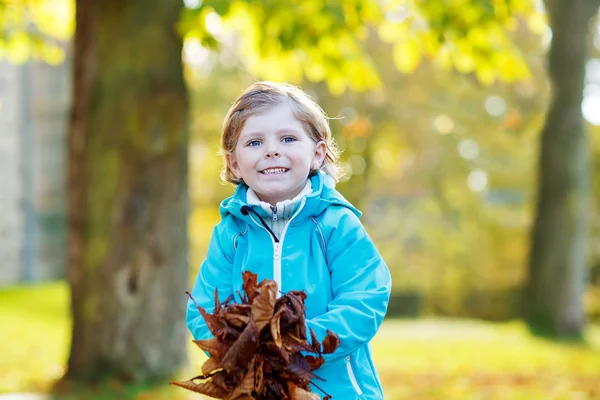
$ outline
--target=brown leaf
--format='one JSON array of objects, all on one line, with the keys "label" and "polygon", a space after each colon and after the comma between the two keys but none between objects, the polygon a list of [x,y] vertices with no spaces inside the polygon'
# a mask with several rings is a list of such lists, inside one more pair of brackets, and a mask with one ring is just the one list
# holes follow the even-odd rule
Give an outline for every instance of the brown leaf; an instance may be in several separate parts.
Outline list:
[{"label": "brown leaf", "polygon": [[210,374],[214,372],[219,369],[220,359],[218,360],[215,358],[210,357],[202,366],[201,369],[203,374],[206,375]]},{"label": "brown leaf", "polygon": [[284,363],[290,363],[290,352],[283,347],[278,347],[274,342],[271,341],[263,343],[263,349],[264,347],[263,353],[266,358],[272,358],[274,355],[276,359],[280,359],[284,361]]},{"label": "brown leaf", "polygon": [[290,363],[284,367],[284,371],[281,371],[281,375],[295,381],[306,382],[306,383],[310,380],[316,378],[323,380],[311,372],[310,367],[308,363],[303,356],[299,353],[295,353],[291,358]]},{"label": "brown leaf", "polygon": [[324,359],[320,354],[318,357],[310,356],[306,356],[305,358],[309,365],[311,371],[313,371],[319,368],[324,363]]},{"label": "brown leaf", "polygon": [[[255,386],[255,359],[253,359],[250,364],[243,378],[239,384],[235,388],[231,394],[227,398],[227,400],[234,400],[241,399],[247,396],[251,396],[253,390]],[[249,398],[252,399],[252,397]]]},{"label": "brown leaf", "polygon": [[[289,303],[292,309],[292,313],[293,315],[292,320],[294,324],[294,335],[302,340],[306,340],[305,308],[304,301],[305,296],[304,292],[290,292],[287,294],[289,301]],[[302,293],[300,295],[295,293]]]},{"label": "brown leaf", "polygon": [[299,387],[292,382],[288,382],[288,391],[290,395],[291,400],[322,400],[318,394],[309,392]]},{"label": "brown leaf", "polygon": [[266,282],[258,289],[259,293],[252,304],[252,314],[257,331],[261,332],[264,327],[268,325],[273,315],[275,300],[276,302],[277,284],[273,281],[262,281]]},{"label": "brown leaf", "polygon": [[233,313],[235,314],[248,316],[250,315],[252,306],[249,304],[243,304],[233,303],[235,304],[230,304],[227,308],[228,313]]},{"label": "brown leaf", "polygon": [[258,294],[256,290],[257,286],[257,274],[255,274],[250,271],[245,271],[242,273],[243,283],[243,290],[247,297],[249,303],[253,303],[254,299]]},{"label": "brown leaf", "polygon": [[184,388],[192,391],[210,396],[219,399],[225,399],[227,396],[227,392],[223,389],[216,385],[210,380],[204,382],[200,384],[196,384],[191,380],[188,381],[170,382],[170,384]]},{"label": "brown leaf", "polygon": [[310,345],[306,340],[302,340],[290,334],[286,334],[285,336],[282,336],[283,347],[287,350],[291,352],[300,352],[302,351],[313,352],[313,348]]},{"label": "brown leaf", "polygon": [[247,325],[249,321],[249,317],[244,315],[241,315],[233,313],[224,313],[223,315],[223,319],[231,326],[235,327],[236,328],[243,328]]},{"label": "brown leaf", "polygon": [[251,360],[258,345],[258,332],[252,318],[249,323],[241,334],[224,356],[220,365],[220,367],[224,368],[227,373],[231,373],[241,366],[245,368]]},{"label": "brown leaf", "polygon": [[218,315],[220,311],[221,307],[218,296],[218,289],[215,288],[214,297],[214,305],[215,305],[213,314],[216,315]]},{"label": "brown leaf", "polygon": [[230,393],[232,389],[232,383],[230,378],[222,368],[221,371],[212,377],[212,381],[216,386],[220,387],[226,391],[228,393]]},{"label": "brown leaf", "polygon": [[270,321],[270,331],[272,338],[276,345],[280,348],[282,347],[282,339],[280,329],[280,319],[282,315],[286,310],[282,308],[274,314]]},{"label": "brown leaf", "polygon": [[201,306],[197,306],[208,327],[213,336],[217,336],[226,326],[225,322],[221,320],[218,316],[211,314],[207,312]]},{"label": "brown leaf", "polygon": [[254,388],[255,392],[259,395],[263,394],[265,388],[264,381],[264,373],[263,364],[264,362],[261,356],[255,358],[256,362],[255,367],[255,375]]},{"label": "brown leaf", "polygon": [[323,349],[323,353],[326,354],[330,354],[332,353],[339,347],[340,343],[338,336],[338,335],[333,332],[329,330],[327,330],[327,335],[325,339],[324,339],[322,343]]},{"label": "brown leaf", "polygon": [[[209,313],[202,307],[197,304],[194,298],[190,292],[186,291],[186,293],[194,303],[204,319],[211,333],[215,336],[219,333],[221,329],[223,329],[226,325],[218,316]],[[217,292],[215,289],[215,297],[217,296]]]},{"label": "brown leaf", "polygon": [[210,338],[212,339],[196,340],[193,341],[198,347],[205,351],[209,353],[211,359],[214,358],[218,360],[221,360],[228,348],[227,344],[216,338]]}]

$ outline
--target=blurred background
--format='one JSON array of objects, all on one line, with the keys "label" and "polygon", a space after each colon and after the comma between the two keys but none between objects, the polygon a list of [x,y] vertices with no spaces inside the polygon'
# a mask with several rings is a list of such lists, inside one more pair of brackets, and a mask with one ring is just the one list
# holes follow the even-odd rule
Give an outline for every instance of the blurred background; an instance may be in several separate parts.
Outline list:
[{"label": "blurred background", "polygon": [[230,105],[250,83],[262,79],[294,83],[309,93],[330,117],[345,173],[337,189],[364,213],[362,221],[392,271],[393,291],[387,318],[373,342],[375,361],[388,399],[600,399],[600,71],[599,1],[468,0],[206,1],[165,2],[150,0],[95,3],[89,0],[0,0],[0,361],[0,399],[28,398],[23,393],[63,399],[185,399],[202,397],[166,383],[198,375],[205,355],[193,345],[184,325],[185,290],[191,288],[219,215],[218,205],[234,188],[220,182],[219,138],[224,117]]}]

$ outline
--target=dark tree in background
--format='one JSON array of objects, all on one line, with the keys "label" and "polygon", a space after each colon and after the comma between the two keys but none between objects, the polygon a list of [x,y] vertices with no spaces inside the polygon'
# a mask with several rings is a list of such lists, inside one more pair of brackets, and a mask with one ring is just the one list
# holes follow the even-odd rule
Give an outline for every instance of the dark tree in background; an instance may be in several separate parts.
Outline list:
[{"label": "dark tree in background", "polygon": [[585,323],[582,302],[585,282],[588,230],[587,220],[590,212],[590,194],[591,177],[590,150],[581,111],[590,20],[600,5],[599,0],[548,0],[547,5],[552,36],[548,67],[553,89],[553,97],[541,137],[538,195],[535,224],[533,229],[528,281],[526,286],[524,307],[528,323],[535,331],[559,337],[580,337]]},{"label": "dark tree in background", "polygon": [[188,103],[182,68],[182,38],[174,31],[183,2],[155,0],[136,1],[132,0],[107,1],[77,0],[74,57],[74,92],[68,148],[68,278],[71,288],[73,330],[67,377],[86,380],[112,376],[128,379],[147,379],[168,376],[185,361],[185,291],[188,279],[187,243],[187,117]]}]

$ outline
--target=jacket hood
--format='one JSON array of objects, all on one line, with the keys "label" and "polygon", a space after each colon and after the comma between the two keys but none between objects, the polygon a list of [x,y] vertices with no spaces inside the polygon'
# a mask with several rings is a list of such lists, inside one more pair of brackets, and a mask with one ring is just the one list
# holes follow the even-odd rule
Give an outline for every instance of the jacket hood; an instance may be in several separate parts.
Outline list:
[{"label": "jacket hood", "polygon": [[[332,177],[321,171],[311,177],[312,192],[303,199],[305,203],[303,208],[293,222],[295,223],[304,219],[319,215],[330,206],[342,206],[350,209],[359,219],[362,213],[340,194],[335,188],[335,181]],[[241,182],[237,187],[233,195],[225,199],[220,205],[220,214],[223,219],[229,214],[244,220],[250,217],[241,213],[242,206],[247,205],[247,196],[248,186]]]}]

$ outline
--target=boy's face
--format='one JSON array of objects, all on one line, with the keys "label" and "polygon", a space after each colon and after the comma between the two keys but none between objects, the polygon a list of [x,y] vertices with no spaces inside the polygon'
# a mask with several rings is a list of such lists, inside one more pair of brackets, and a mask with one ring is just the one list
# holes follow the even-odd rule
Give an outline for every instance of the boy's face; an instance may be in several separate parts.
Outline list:
[{"label": "boy's face", "polygon": [[275,106],[263,113],[251,116],[246,121],[238,139],[234,152],[228,156],[229,167],[236,177],[244,181],[248,186],[254,190],[260,199],[273,205],[281,201],[294,198],[304,187],[311,169],[319,169],[324,159],[326,152],[326,145],[323,141],[316,143],[307,135],[301,122],[295,118],[291,106],[285,102]]}]

